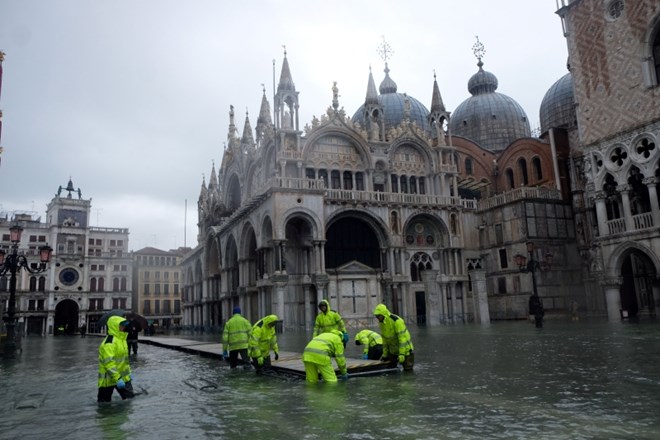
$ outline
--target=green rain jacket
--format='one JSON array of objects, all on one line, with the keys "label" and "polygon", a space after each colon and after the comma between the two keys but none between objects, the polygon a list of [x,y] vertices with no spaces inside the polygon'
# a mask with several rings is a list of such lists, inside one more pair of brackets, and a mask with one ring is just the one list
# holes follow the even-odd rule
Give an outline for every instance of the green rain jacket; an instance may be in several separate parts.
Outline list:
[{"label": "green rain jacket", "polygon": [[413,346],[410,335],[402,318],[390,312],[384,304],[378,304],[374,311],[374,315],[380,315],[384,316],[383,322],[379,322],[383,343],[383,356],[386,357],[389,355],[402,355],[406,356],[413,352]]},{"label": "green rain jacket", "polygon": [[356,333],[355,340],[360,342],[360,344],[364,347],[363,354],[367,355],[369,351],[369,348],[378,345],[383,345],[383,340],[379,333],[366,329]]},{"label": "green rain jacket", "polygon": [[320,334],[329,332],[332,330],[338,330],[341,332],[345,333],[346,331],[343,319],[337,312],[331,310],[329,302],[324,299],[320,303],[325,303],[327,307],[326,312],[321,312],[316,316],[313,334],[314,337]]},{"label": "green rain jacket", "polygon": [[331,359],[333,356],[342,375],[347,373],[346,362],[344,355],[344,348],[342,336],[342,332],[337,329],[327,333],[323,333],[313,338],[306,346],[303,353],[303,361],[313,363],[319,365],[331,365]]},{"label": "green rain jacket", "polygon": [[126,341],[128,333],[122,332],[119,328],[119,324],[126,319],[119,316],[112,316],[107,321],[108,334],[99,347],[98,387],[106,387],[115,386],[117,382],[120,378],[126,382],[130,381],[130,372],[128,346]]},{"label": "green rain jacket", "polygon": [[269,356],[271,348],[274,353],[279,353],[279,348],[277,342],[276,331],[274,326],[270,328],[269,324],[277,321],[278,317],[275,315],[269,315],[256,322],[252,328],[252,332],[249,341],[249,356],[253,358],[265,357]]},{"label": "green rain jacket", "polygon": [[223,331],[223,336],[222,341],[224,350],[229,351],[239,350],[248,348],[248,343],[252,327],[251,323],[239,313],[236,313],[226,322]]}]

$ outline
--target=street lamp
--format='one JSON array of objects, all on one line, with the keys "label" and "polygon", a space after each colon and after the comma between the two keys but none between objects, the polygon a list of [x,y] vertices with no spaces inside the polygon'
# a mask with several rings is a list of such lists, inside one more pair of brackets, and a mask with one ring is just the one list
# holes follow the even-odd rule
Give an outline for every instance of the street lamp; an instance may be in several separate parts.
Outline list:
[{"label": "street lamp", "polygon": [[549,270],[553,262],[553,255],[549,253],[545,254],[543,263],[534,259],[534,254],[535,246],[533,242],[527,242],[526,245],[529,256],[529,260],[523,255],[519,254],[515,255],[516,264],[519,266],[520,272],[525,273],[532,273],[533,291],[533,295],[538,295],[535,274],[538,269],[544,271]]},{"label": "street lamp", "polygon": [[27,270],[30,273],[40,273],[46,271],[46,266],[50,259],[52,248],[47,245],[39,247],[39,253],[41,264],[36,268],[32,269],[25,255],[18,255],[18,249],[23,229],[20,225],[15,225],[10,228],[10,241],[12,242],[11,253],[7,254],[3,249],[0,249],[0,277],[10,273],[9,293],[10,292],[7,314],[4,318],[7,330],[4,351],[5,356],[10,357],[14,355],[16,348],[15,335],[16,315],[16,275],[22,268]]},{"label": "street lamp", "polygon": [[533,285],[533,293],[529,300],[529,313],[534,315],[536,327],[541,329],[543,326],[543,322],[544,310],[542,302],[538,295],[536,279],[535,274],[537,270],[549,270],[552,264],[553,260],[552,254],[548,253],[545,254],[544,262],[540,262],[534,259],[534,253],[535,247],[533,242],[527,242],[527,251],[529,255],[529,260],[523,255],[519,254],[515,256],[516,263],[517,263],[521,272],[526,273],[531,272]]}]

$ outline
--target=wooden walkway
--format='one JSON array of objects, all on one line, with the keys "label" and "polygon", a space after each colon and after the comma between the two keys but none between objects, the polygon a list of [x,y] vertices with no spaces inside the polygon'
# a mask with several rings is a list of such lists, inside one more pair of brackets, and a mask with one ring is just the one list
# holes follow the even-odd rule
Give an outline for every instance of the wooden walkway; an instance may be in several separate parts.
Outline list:
[{"label": "wooden walkway", "polygon": [[[141,336],[139,342],[189,353],[213,358],[222,359],[222,344],[178,338],[147,336]],[[392,368],[387,363],[377,360],[367,360],[351,358],[346,358],[347,369],[349,376],[358,376],[398,372],[398,367]],[[279,372],[301,376],[305,376],[305,371],[301,353],[280,351],[278,360],[276,361],[271,357],[272,369]]]}]

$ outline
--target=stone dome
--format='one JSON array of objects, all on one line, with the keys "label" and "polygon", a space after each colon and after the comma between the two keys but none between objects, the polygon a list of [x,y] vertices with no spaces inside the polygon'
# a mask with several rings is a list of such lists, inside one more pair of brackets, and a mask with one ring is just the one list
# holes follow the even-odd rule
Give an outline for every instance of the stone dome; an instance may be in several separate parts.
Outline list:
[{"label": "stone dome", "polygon": [[530,125],[526,114],[520,105],[513,99],[506,95],[496,92],[498,81],[495,75],[482,69],[483,63],[479,61],[479,71],[471,77],[468,83],[468,89],[472,96],[460,104],[454,111],[450,121],[450,127],[452,134],[467,138],[477,143],[483,148],[490,151],[497,152],[504,150],[507,146],[517,139],[531,136]]},{"label": "stone dome", "polygon": [[572,74],[569,72],[553,84],[545,94],[541,104],[539,114],[540,114],[541,134],[545,133],[551,128],[563,128],[575,126],[577,124],[576,119],[575,103]]},{"label": "stone dome", "polygon": [[[403,121],[404,117],[405,101],[408,100],[410,105],[410,112],[409,117],[411,122],[415,122],[417,126],[423,129],[430,134],[432,132],[431,127],[427,119],[429,112],[427,108],[419,101],[413,97],[402,93],[397,93],[397,84],[389,77],[389,69],[386,67],[385,71],[386,75],[379,87],[380,94],[376,95],[378,104],[383,110],[383,118],[385,125],[385,131],[397,126]],[[365,103],[357,109],[352,117],[352,121],[360,123],[361,127],[366,127]]]}]

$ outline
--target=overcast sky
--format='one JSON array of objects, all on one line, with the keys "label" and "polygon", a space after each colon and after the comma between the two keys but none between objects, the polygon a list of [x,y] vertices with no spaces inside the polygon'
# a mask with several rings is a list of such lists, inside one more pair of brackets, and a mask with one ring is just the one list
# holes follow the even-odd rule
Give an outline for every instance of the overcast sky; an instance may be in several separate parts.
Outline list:
[{"label": "overcast sky", "polygon": [[383,80],[383,62],[377,50],[384,37],[394,53],[389,58],[390,75],[401,93],[408,93],[430,108],[434,70],[447,111],[452,111],[469,96],[466,82],[478,70],[472,49],[477,35],[485,47],[484,68],[499,77],[499,92],[514,98],[526,110],[533,129],[539,125],[538,108],[547,89],[566,72],[567,51],[555,0],[409,0],[405,1],[223,0],[29,0],[0,0],[0,50],[6,53],[0,107],[4,113],[1,144],[4,149],[0,171],[0,212],[33,211],[45,218],[46,205],[70,177],[85,199],[92,197],[91,226],[130,228],[130,250],[151,246],[166,249],[197,244],[197,200],[203,175],[209,176],[213,161],[219,166],[227,133],[229,105],[235,105],[237,125],[242,132],[246,109],[255,127],[264,84],[272,106],[274,59],[278,81],[285,45],[294,83],[299,94],[301,127],[331,106],[333,80],[338,82],[340,104],[351,116],[364,101],[370,65],[377,85]]}]

